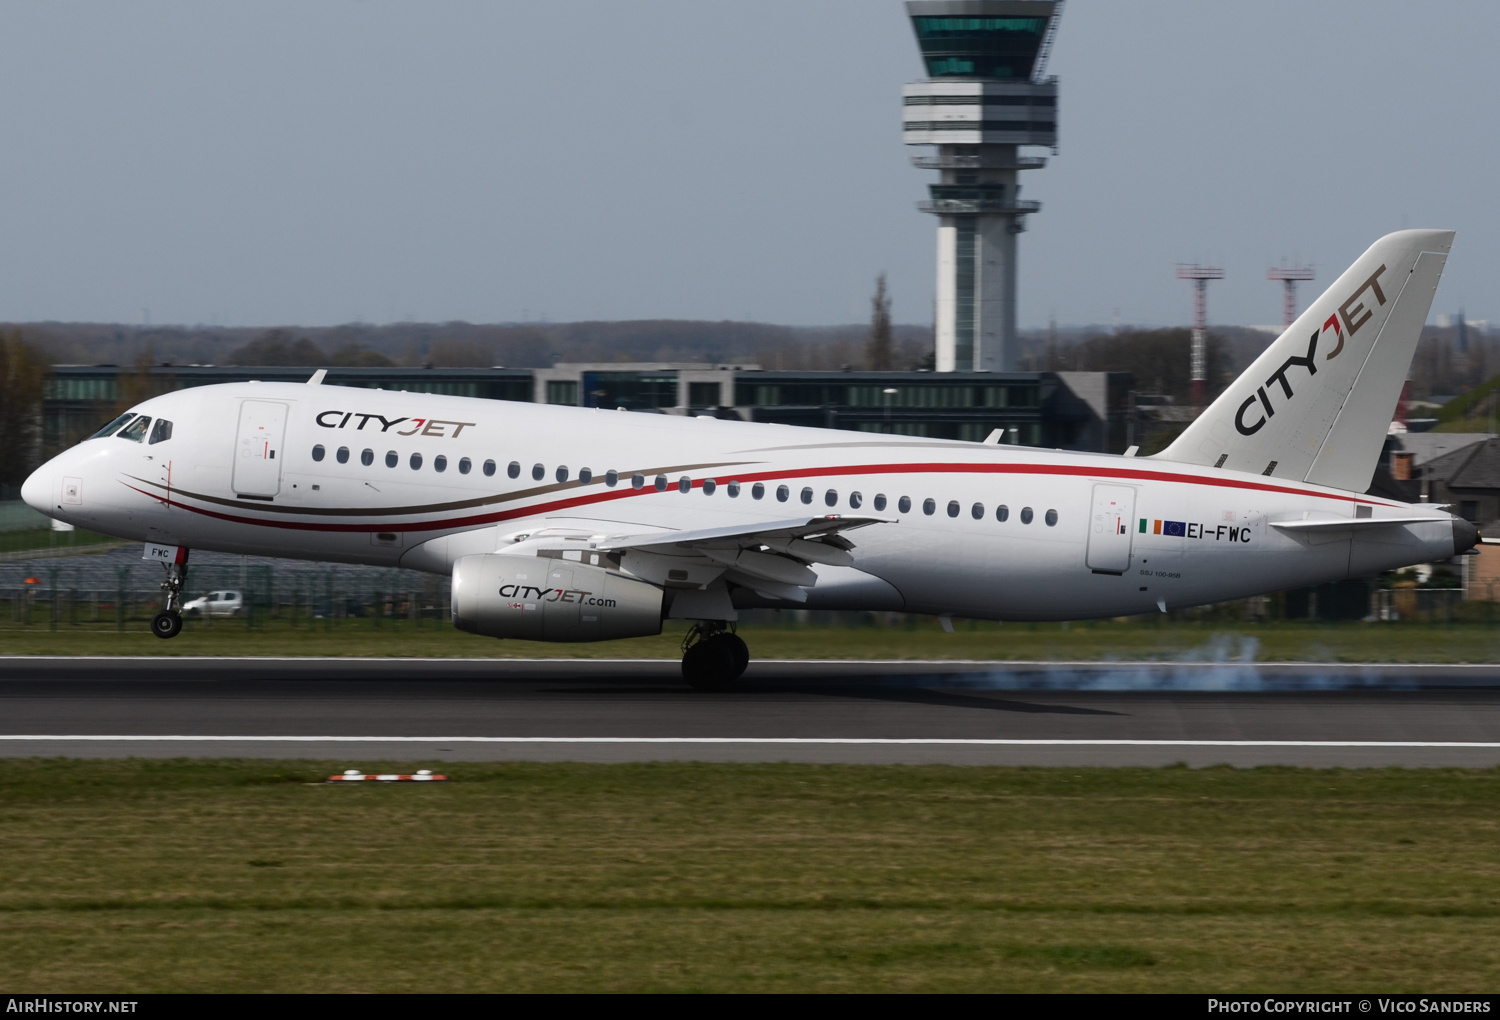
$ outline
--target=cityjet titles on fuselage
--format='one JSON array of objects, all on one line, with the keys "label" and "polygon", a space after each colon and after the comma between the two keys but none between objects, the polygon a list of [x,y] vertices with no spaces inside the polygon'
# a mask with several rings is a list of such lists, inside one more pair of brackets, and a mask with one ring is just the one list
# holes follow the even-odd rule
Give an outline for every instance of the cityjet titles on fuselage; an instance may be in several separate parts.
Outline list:
[{"label": "cityjet titles on fuselage", "polygon": [[418,435],[439,438],[458,438],[464,428],[475,426],[474,422],[407,417],[388,418],[376,413],[347,412],[340,410],[326,410],[316,415],[315,420],[320,427],[331,429],[343,429],[352,425],[355,431],[363,431],[371,421],[379,422],[379,431],[384,434],[397,425],[408,423],[410,427],[403,431],[396,431],[394,435],[407,436]]}]

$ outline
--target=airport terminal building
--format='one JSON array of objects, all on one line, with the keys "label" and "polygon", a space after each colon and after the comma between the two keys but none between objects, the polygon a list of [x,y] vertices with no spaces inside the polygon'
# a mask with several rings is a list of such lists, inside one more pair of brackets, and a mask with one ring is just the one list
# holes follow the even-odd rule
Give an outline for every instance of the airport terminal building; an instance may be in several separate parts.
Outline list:
[{"label": "airport terminal building", "polygon": [[[999,430],[999,442],[1018,445],[1117,453],[1134,444],[1132,377],[1124,373],[1074,372],[948,372],[764,371],[757,366],[672,363],[559,364],[545,369],[479,368],[329,368],[326,384],[682,415],[711,415],[719,418],[981,442]],[[303,382],[314,370],[303,366],[156,366],[143,373],[111,365],[55,367],[46,383],[43,406],[43,448],[54,452],[87,436],[126,405],[156,394],[193,386],[252,380]]]}]

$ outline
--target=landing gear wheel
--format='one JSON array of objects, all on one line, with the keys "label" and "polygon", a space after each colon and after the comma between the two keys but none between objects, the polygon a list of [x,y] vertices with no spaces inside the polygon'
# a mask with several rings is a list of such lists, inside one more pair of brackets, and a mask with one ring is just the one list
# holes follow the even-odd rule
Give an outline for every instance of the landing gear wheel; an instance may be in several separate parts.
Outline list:
[{"label": "landing gear wheel", "polygon": [[718,690],[727,687],[738,674],[735,668],[736,664],[733,652],[727,643],[715,636],[703,640],[687,649],[682,659],[682,670],[684,678],[689,685],[699,690]]},{"label": "landing gear wheel", "polygon": [[157,638],[168,639],[175,637],[181,632],[183,625],[182,617],[176,612],[164,610],[154,615],[151,622],[151,631]]},{"label": "landing gear wheel", "polygon": [[734,665],[733,679],[738,679],[746,670],[750,661],[750,652],[745,642],[733,633],[726,632],[717,637],[729,648]]}]

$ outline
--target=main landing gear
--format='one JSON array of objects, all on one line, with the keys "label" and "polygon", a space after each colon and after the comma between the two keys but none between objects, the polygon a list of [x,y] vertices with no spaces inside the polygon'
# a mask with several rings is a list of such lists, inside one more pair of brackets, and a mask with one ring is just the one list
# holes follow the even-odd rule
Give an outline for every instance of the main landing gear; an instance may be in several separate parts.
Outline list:
[{"label": "main landing gear", "polygon": [[164,564],[166,575],[161,585],[162,590],[166,593],[165,608],[154,615],[150,624],[152,633],[160,639],[171,639],[181,632],[183,625],[181,612],[182,606],[182,591],[186,577],[187,549],[181,549],[181,562]]},{"label": "main landing gear", "polygon": [[688,685],[700,690],[715,690],[725,688],[744,673],[750,661],[748,646],[721,621],[703,621],[695,624],[689,631],[683,643],[682,673]]}]

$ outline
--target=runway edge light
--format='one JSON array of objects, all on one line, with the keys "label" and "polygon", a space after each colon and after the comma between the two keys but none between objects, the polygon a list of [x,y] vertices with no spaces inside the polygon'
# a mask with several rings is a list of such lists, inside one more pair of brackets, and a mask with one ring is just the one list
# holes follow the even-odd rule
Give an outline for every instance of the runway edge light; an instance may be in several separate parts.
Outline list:
[{"label": "runway edge light", "polygon": [[339,775],[328,776],[327,782],[360,782],[365,781],[388,782],[446,782],[450,779],[445,775],[435,775],[429,770],[420,770],[414,774],[365,774],[356,769],[350,769]]}]

